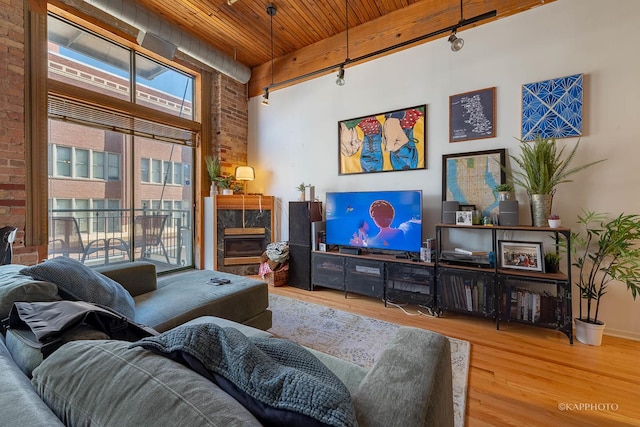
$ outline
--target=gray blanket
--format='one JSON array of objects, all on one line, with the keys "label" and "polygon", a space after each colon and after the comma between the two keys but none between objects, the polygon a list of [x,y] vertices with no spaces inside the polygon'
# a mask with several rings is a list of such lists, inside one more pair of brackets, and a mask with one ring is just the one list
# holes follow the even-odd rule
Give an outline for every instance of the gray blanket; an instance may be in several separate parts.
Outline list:
[{"label": "gray blanket", "polygon": [[[238,400],[259,419],[267,424],[282,425],[283,419],[291,420],[290,412],[314,419],[320,424],[335,426],[356,426],[357,422],[350,395],[346,387],[333,373],[305,348],[289,341],[276,338],[248,338],[235,328],[222,328],[214,324],[201,324],[178,327],[157,336],[143,339],[133,344],[183,362],[193,368],[193,359],[197,359],[221,388],[225,389],[225,381],[215,380],[221,376],[245,395]],[[251,404],[246,404],[247,396],[258,402],[258,410]],[[271,408],[287,412],[286,416],[272,414]],[[266,411],[259,408],[265,405],[269,407]],[[294,417],[292,424],[300,423]]]}]

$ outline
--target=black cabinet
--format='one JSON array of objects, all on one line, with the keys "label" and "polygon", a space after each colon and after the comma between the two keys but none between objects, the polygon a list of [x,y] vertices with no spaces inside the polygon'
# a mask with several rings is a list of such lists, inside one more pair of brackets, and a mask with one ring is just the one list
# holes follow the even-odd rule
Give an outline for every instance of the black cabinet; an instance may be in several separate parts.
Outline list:
[{"label": "black cabinet", "polygon": [[386,266],[385,302],[402,303],[413,303],[423,305],[429,308],[434,307],[434,281],[433,268],[417,264],[415,265],[397,262],[388,262]]},{"label": "black cabinet", "polygon": [[384,277],[385,263],[377,260],[370,260],[365,258],[353,257],[348,257],[345,261],[345,293],[353,293],[371,296],[382,300],[384,296],[385,276]]},{"label": "black cabinet", "polygon": [[289,202],[289,274],[288,285],[307,290],[311,290],[311,247],[312,249],[311,222],[322,221],[322,207],[321,202]]},{"label": "black cabinet", "polygon": [[339,290],[344,290],[344,284],[345,280],[344,276],[345,256],[337,255],[326,253],[313,252],[312,255],[312,288],[319,287],[324,287]]}]

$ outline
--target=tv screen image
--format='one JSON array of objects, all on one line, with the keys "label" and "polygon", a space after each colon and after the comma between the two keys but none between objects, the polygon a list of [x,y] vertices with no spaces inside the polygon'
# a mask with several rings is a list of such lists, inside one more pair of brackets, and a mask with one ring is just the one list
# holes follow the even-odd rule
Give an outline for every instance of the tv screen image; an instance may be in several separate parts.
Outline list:
[{"label": "tv screen image", "polygon": [[336,192],[329,192],[326,196],[326,238],[327,244],[363,248],[415,252],[419,252],[422,239],[422,190],[417,190],[407,191]]}]

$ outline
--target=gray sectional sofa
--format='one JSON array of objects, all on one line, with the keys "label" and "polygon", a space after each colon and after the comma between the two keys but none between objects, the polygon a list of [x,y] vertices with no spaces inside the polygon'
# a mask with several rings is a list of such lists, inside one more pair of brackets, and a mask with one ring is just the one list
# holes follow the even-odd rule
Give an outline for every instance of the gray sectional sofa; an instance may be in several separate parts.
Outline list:
[{"label": "gray sectional sofa", "polygon": [[[3,392],[0,398],[0,426],[100,425],[105,426],[243,426],[260,425],[259,421],[243,406],[211,381],[176,361],[140,347],[131,347],[130,343],[112,340],[78,340],[63,345],[34,369],[32,378],[25,374],[7,347],[8,341],[3,335],[0,339],[0,376],[3,380]],[[453,426],[453,415],[450,348],[448,339],[440,334],[414,328],[401,328],[372,368],[364,368],[337,358],[312,350],[313,355],[342,381],[350,392],[359,426]],[[163,330],[205,323],[214,323],[225,328],[231,327],[250,337],[271,337],[269,332],[249,326],[270,326],[270,312],[258,300],[263,288],[257,280],[244,285],[260,289],[244,300],[240,291],[233,293],[229,285],[213,286],[201,282],[201,287],[187,285],[204,279],[203,272],[191,272],[155,279],[155,272],[145,263],[102,270],[130,291],[135,301],[135,320]],[[217,314],[227,318],[213,317],[211,311],[218,310],[200,291],[203,286],[216,294],[222,303]],[[22,298],[40,293],[55,298],[45,284],[32,283],[35,289],[22,291]],[[2,307],[2,285],[7,279],[0,266],[0,307]],[[251,279],[231,275],[230,280],[237,285]],[[182,286],[190,298],[183,299],[182,292],[174,291],[173,286]],[[12,298],[21,294],[13,289]]]}]

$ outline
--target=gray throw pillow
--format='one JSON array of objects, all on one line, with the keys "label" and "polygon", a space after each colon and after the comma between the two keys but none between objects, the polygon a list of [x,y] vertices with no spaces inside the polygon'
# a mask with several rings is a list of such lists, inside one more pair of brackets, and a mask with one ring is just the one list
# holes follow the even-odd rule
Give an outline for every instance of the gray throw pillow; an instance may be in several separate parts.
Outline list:
[{"label": "gray throw pillow", "polygon": [[58,257],[33,266],[22,269],[20,273],[38,280],[48,281],[56,284],[61,294],[67,294],[69,298],[98,304],[108,307],[120,313],[130,319],[134,318],[135,307],[133,298],[125,288],[117,282],[73,259],[64,257]]},{"label": "gray throw pillow", "polygon": [[58,288],[54,283],[50,283],[46,281],[36,280],[30,277],[24,276],[19,272],[27,266],[14,264],[0,266],[0,320],[8,317],[14,302],[44,302],[61,300],[58,294]]}]

